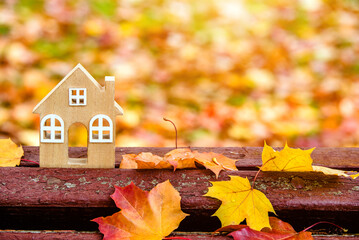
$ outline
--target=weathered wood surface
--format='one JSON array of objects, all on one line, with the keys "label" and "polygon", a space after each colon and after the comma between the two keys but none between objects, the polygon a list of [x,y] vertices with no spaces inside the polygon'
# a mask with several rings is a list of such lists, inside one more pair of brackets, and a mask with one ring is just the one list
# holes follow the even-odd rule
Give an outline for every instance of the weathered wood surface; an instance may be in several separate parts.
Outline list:
[{"label": "weathered wood surface", "polygon": [[[359,170],[359,148],[334,148],[320,147],[313,150],[312,156],[314,164],[328,167],[352,170]],[[209,152],[211,151],[222,154],[233,159],[240,159],[237,162],[237,168],[242,169],[255,168],[261,165],[261,161],[262,147],[193,147],[192,150],[196,150],[202,152]],[[122,148],[116,147],[116,166],[119,166],[123,154],[128,154],[133,153],[137,154],[141,152],[150,152],[162,156],[173,148],[138,147],[130,147]],[[38,162],[39,162],[39,147],[24,146],[24,158]],[[73,157],[81,157],[86,156],[87,149],[83,147],[76,148],[69,148]],[[22,162],[22,166],[38,166],[35,164],[26,162]],[[283,148],[275,148],[277,151]]]},{"label": "weathered wood surface", "polygon": [[[99,233],[89,232],[63,231],[0,231],[0,239],[15,240],[31,240],[35,239],[48,240],[100,240],[103,238],[103,235]],[[213,235],[210,233],[175,233],[170,236],[175,237],[175,236],[188,238],[192,240],[229,240],[233,239],[232,237]],[[354,240],[359,238],[359,236],[351,235],[314,235],[314,240]]]},{"label": "weathered wood surface", "polygon": [[32,240],[36,239],[47,240],[101,240],[103,239],[103,235],[99,233],[87,232],[64,231],[9,231],[11,230],[5,231],[1,231],[0,229],[0,239],[13,240]]},{"label": "weathered wood surface", "polygon": [[[110,197],[114,190],[114,185],[125,186],[132,182],[143,189],[149,190],[159,183],[168,179],[181,194],[181,206],[184,212],[192,214],[181,223],[182,230],[199,231],[210,231],[219,227],[218,218],[210,217],[220,205],[220,201],[202,196],[211,185],[209,181],[216,181],[214,174],[204,169],[194,170],[142,170],[104,169],[56,169],[16,167],[18,168],[0,168],[0,229],[11,228],[12,223],[33,229],[37,229],[38,225],[46,224],[54,229],[95,230],[97,225],[88,221],[96,217],[108,215],[118,211]],[[359,228],[359,200],[359,192],[358,181],[347,178],[326,175],[319,173],[302,173],[264,172],[259,175],[255,187],[265,193],[272,203],[279,216],[285,220],[294,219],[299,229],[321,220],[331,221],[344,226],[353,232]],[[228,175],[236,175],[253,179],[256,171],[225,171],[220,174],[219,180],[229,180]],[[35,222],[30,221],[35,216],[44,216]]]},{"label": "weathered wood surface", "polygon": [[[214,199],[202,196],[211,185],[209,181],[216,181],[214,174],[207,170],[178,170],[174,172],[170,170],[134,170],[112,169],[59,169],[37,168],[23,168],[0,168],[0,206],[37,207],[41,206],[52,207],[115,207],[114,203],[109,196],[114,192],[114,185],[125,186],[133,182],[142,189],[149,190],[159,183],[168,179],[180,193],[182,197],[182,210],[214,210],[218,208],[220,202]],[[321,210],[344,211],[359,211],[359,192],[358,181],[347,178],[335,176],[327,176],[323,174],[312,172],[307,173],[261,172],[256,182],[255,188],[264,192],[271,201],[276,210]],[[247,177],[251,180],[256,172],[252,171],[222,171],[218,180],[229,180],[228,175]]]},{"label": "weathered wood surface", "polygon": [[[110,197],[114,190],[114,185],[125,186],[132,181],[142,189],[149,190],[159,183],[168,179],[181,194],[181,206],[184,212],[191,214],[181,224],[178,230],[189,232],[198,231],[209,232],[220,227],[219,219],[211,216],[220,205],[220,201],[202,196],[211,185],[209,181],[217,181],[213,173],[205,169],[169,170],[141,170],[107,169],[56,169],[39,168],[34,164],[22,161],[21,167],[11,168],[0,168],[0,229],[59,230],[97,230],[97,224],[89,220],[97,217],[110,215],[118,211]],[[307,173],[261,172],[254,187],[265,193],[272,203],[278,215],[282,220],[290,222],[298,231],[318,221],[330,221],[349,229],[350,233],[357,233],[359,228],[359,181],[337,176],[327,176],[323,174],[311,172]],[[228,174],[246,177],[252,180],[256,172],[256,166],[261,165],[261,156],[262,148],[257,147],[233,148],[191,148],[203,152],[213,151],[238,160],[237,166],[240,171],[223,171],[220,175],[218,180],[229,180]],[[359,148],[318,148],[311,154],[315,164],[336,168],[351,170],[359,170]],[[146,152],[151,152],[161,156],[174,148],[116,148],[116,162],[117,168],[122,158],[122,154]],[[24,158],[38,162],[38,147],[24,147],[25,154]],[[73,156],[80,157],[86,153],[86,148],[69,148]],[[71,232],[73,239],[82,239],[78,233]],[[212,239],[207,237],[198,236],[190,239]],[[71,237],[57,238],[44,238],[45,239],[71,239]],[[315,238],[319,239],[338,239],[336,238]],[[87,239],[97,235],[90,234]],[[5,238],[6,239],[24,239],[20,238]],[[228,239],[217,237],[213,239]]]}]

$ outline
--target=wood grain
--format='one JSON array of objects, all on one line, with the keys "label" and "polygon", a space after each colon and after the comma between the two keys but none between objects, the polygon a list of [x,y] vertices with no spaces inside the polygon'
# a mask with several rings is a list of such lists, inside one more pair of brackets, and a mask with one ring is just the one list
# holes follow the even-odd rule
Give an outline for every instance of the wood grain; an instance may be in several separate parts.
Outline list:
[{"label": "wood grain", "polygon": [[[41,220],[46,222],[36,225],[36,222],[24,222],[23,226],[32,229],[37,229],[38,225],[46,224],[53,229],[95,230],[97,225],[89,221],[95,217],[109,215],[118,211],[110,197],[114,190],[114,185],[125,186],[132,181],[142,189],[149,190],[159,183],[168,179],[181,194],[181,207],[184,212],[191,214],[182,224],[182,229],[194,231],[212,231],[220,226],[217,218],[211,216],[220,205],[220,201],[212,198],[202,196],[211,185],[209,181],[217,181],[211,172],[203,169],[191,170],[178,170],[174,172],[170,170],[133,170],[111,169],[57,169],[16,167],[18,168],[0,168],[0,213],[3,217],[0,221],[0,228],[11,227],[11,219],[18,224],[19,219],[23,220],[27,217],[36,215],[47,216]],[[300,173],[266,172],[259,175],[255,187],[265,193],[272,203],[275,210],[280,217],[295,223],[299,229],[321,220],[332,221],[352,230],[359,229],[359,222],[353,220],[359,218],[359,189],[357,180],[334,176],[329,176],[319,173]],[[252,180],[256,171],[227,171],[221,173],[218,180],[228,180],[230,175],[246,177]]]},{"label": "wood grain", "polygon": [[[101,240],[103,236],[102,234],[93,232],[87,232],[65,231],[8,231],[0,231],[0,239],[15,240],[31,240],[36,239],[47,240],[51,240],[55,239],[60,240]],[[228,240],[233,239],[232,237],[213,235],[210,233],[174,233],[169,236],[178,236],[188,238],[192,240]],[[314,235],[314,240],[353,240],[358,239],[358,236],[350,235],[328,235],[322,236]]]},{"label": "wood grain", "polygon": [[[22,162],[21,167],[11,168],[0,168],[0,229],[47,230],[59,230],[95,231],[98,226],[91,219],[101,216],[107,216],[119,211],[110,197],[114,190],[114,185],[125,186],[132,182],[144,190],[149,190],[159,183],[164,181],[169,180],[180,193],[182,198],[181,205],[183,211],[190,214],[179,226],[178,231],[193,232],[210,232],[220,227],[220,221],[215,217],[210,217],[221,204],[218,200],[202,196],[211,185],[210,181],[229,180],[229,175],[248,177],[251,182],[256,173],[256,166],[261,165],[261,159],[262,147],[250,147],[206,148],[191,148],[203,152],[213,151],[238,160],[237,165],[238,171],[223,171],[216,180],[213,173],[205,169],[167,170],[146,170],[102,169],[40,168],[35,163]],[[359,187],[358,180],[335,176],[329,176],[319,173],[309,172],[305,173],[291,172],[261,172],[256,182],[255,188],[265,193],[272,203],[279,218],[292,224],[295,229],[299,231],[310,225],[319,221],[329,221],[349,229],[349,233],[357,233],[359,228]],[[313,164],[348,170],[359,170],[359,148],[317,148],[312,154]],[[123,154],[149,152],[162,156],[174,148],[136,148],[116,148],[116,167],[120,163]],[[63,238],[54,235],[38,236],[42,239],[97,239],[99,235],[94,233],[87,233],[85,238],[77,232],[65,233],[61,231],[60,235],[65,234]],[[38,162],[39,158],[39,147],[24,147],[24,158]],[[5,239],[30,239],[22,236],[30,233],[9,232],[0,234],[9,234]],[[79,157],[86,153],[86,148],[70,148],[71,155]],[[212,239],[207,235],[200,235],[196,236],[188,235],[193,239]],[[316,239],[355,239],[338,237],[321,237],[317,235]],[[324,231],[329,231],[330,227],[324,226]],[[225,237],[215,237],[215,239],[228,239]],[[58,234],[53,232],[45,234]]]},{"label": "wood grain", "polygon": [[[126,186],[132,181],[142,189],[149,190],[159,183],[168,179],[181,194],[183,210],[200,209],[213,210],[219,208],[219,201],[203,196],[211,185],[209,181],[216,181],[214,174],[207,170],[178,170],[174,172],[170,170],[150,170],[94,169],[59,169],[37,168],[23,168],[0,168],[0,206],[19,206],[36,207],[45,205],[49,207],[114,207],[113,203],[109,196],[114,190],[114,185],[121,186]],[[265,172],[259,174],[255,187],[265,193],[272,202],[274,208],[278,210],[297,209],[347,211],[359,211],[359,195],[358,182],[352,179],[334,176],[327,176],[323,174],[311,172],[307,173]],[[247,177],[251,180],[256,173],[253,171],[227,171],[221,173],[218,180],[229,180],[229,175]]]},{"label": "wood grain", "polygon": [[[359,148],[329,148],[321,147],[315,149],[312,154],[313,164],[321,166],[349,170],[359,170]],[[222,154],[228,157],[239,160],[236,164],[237,168],[242,169],[254,169],[261,165],[261,156],[263,148],[261,147],[194,147],[190,149],[202,152],[210,152],[210,151]],[[123,154],[130,154],[132,153],[137,154],[141,152],[151,152],[160,156],[162,156],[173,148],[138,147],[125,147],[123,148],[117,147],[115,152],[116,166],[117,168],[121,161]],[[24,158],[38,162],[39,160],[39,148],[32,146],[24,146]],[[86,156],[86,148],[82,147],[69,148],[69,150],[74,157]],[[22,162],[20,166],[38,166],[35,164],[26,162]],[[275,148],[277,151],[283,148]]]}]

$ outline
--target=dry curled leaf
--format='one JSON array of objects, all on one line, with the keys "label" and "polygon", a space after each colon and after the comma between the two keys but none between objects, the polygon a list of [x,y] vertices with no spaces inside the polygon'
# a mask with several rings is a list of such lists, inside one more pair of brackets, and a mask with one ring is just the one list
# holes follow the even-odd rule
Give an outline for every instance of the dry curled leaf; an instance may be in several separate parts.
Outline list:
[{"label": "dry curled leaf", "polygon": [[135,160],[138,166],[138,169],[167,169],[172,168],[170,164],[161,157],[153,154],[149,152],[143,152],[145,153],[141,153],[135,157]]},{"label": "dry curled leaf", "polygon": [[313,152],[314,148],[308,150],[296,149],[291,148],[286,144],[283,150],[278,152],[276,151],[265,143],[262,154],[262,165],[261,170],[264,171],[312,171],[312,163],[313,161],[310,155]]},{"label": "dry curled leaf", "polygon": [[268,212],[275,212],[268,198],[261,192],[255,189],[252,189],[248,179],[237,176],[229,176],[231,181],[225,181],[211,182],[213,186],[209,187],[209,191],[204,196],[216,198],[222,201],[222,203],[218,210],[215,212],[213,216],[217,216],[220,220],[223,226],[238,224],[246,219],[247,225],[256,230],[260,230],[265,227],[270,228]]},{"label": "dry curled leaf", "polygon": [[150,191],[143,191],[132,183],[125,187],[115,187],[115,191],[111,198],[115,201],[116,206],[122,210],[108,217],[100,217],[93,220],[99,224],[99,229],[104,235],[104,239],[109,240],[125,239],[132,240],[161,240],[178,227],[180,223],[187,215],[181,211],[180,202],[181,198],[177,190],[176,191],[168,180],[159,184]]},{"label": "dry curled leaf", "polygon": [[216,176],[217,179],[220,172],[220,171],[225,170],[230,170],[237,171],[236,165],[235,164],[236,160],[226,157],[223,155],[217,153],[209,152],[200,153],[196,151],[193,152],[195,159],[196,162],[202,165],[206,168],[211,170]]},{"label": "dry curled leaf", "polygon": [[325,173],[323,174],[328,175],[334,175],[338,176],[349,177],[353,179],[356,179],[359,175],[359,173],[355,172],[352,173],[354,174],[348,174],[348,172],[346,171],[335,169],[330,168],[326,167],[318,166],[313,166],[313,171]]},{"label": "dry curled leaf", "polygon": [[120,165],[120,168],[129,169],[167,169],[171,168],[171,165],[161,157],[153,154],[149,152],[143,152],[137,155],[135,154],[129,154],[123,155],[123,159]]},{"label": "dry curled leaf", "polygon": [[137,169],[138,166],[135,160],[136,154],[124,154],[126,155],[122,155],[122,160],[120,166],[121,169]]},{"label": "dry curled leaf", "polygon": [[174,168],[175,171],[178,167],[178,169],[189,168],[196,168],[195,162],[195,158],[193,153],[190,149],[186,148],[182,148],[178,149],[175,149],[165,154],[164,159],[166,161],[170,163]]},{"label": "dry curled leaf", "polygon": [[18,165],[20,165],[21,158],[23,155],[23,150],[21,146],[19,148],[10,138],[8,139],[0,139],[0,167],[14,167]]},{"label": "dry curled leaf", "polygon": [[135,154],[127,154],[122,156],[123,158],[119,168],[128,169],[163,169],[174,168],[175,171],[178,168],[182,169],[185,168],[196,168],[195,162],[202,165],[206,168],[214,172],[217,179],[219,174],[221,170],[231,170],[236,171],[237,169],[235,165],[236,160],[226,157],[220,154],[211,152],[207,153],[200,153],[196,151],[192,152],[189,148],[183,148],[181,149],[175,149],[165,154],[164,158],[160,157],[149,152],[143,152],[137,155]]}]

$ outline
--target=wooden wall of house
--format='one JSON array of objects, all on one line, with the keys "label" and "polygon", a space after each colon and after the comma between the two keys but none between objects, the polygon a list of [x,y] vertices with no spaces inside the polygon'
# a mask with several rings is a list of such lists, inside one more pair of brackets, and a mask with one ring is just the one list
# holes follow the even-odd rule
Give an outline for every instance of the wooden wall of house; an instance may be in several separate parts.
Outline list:
[{"label": "wooden wall of house", "polygon": [[40,143],[40,149],[41,147],[40,156],[40,166],[43,167],[52,167],[61,168],[68,167],[67,165],[68,160],[68,156],[67,139],[64,139],[66,143],[67,144],[55,143]]},{"label": "wooden wall of house", "polygon": [[93,168],[114,168],[115,166],[115,149],[114,145],[106,143],[89,143],[88,150],[88,160],[91,164],[90,167]]}]

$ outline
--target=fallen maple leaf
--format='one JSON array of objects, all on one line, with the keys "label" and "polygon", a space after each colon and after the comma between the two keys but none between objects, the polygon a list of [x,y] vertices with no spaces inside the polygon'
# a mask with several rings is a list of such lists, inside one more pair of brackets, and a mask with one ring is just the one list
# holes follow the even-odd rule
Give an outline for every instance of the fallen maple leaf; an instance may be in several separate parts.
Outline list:
[{"label": "fallen maple leaf", "polygon": [[138,166],[135,160],[136,154],[124,154],[126,155],[122,155],[122,160],[120,164],[120,167],[118,168],[125,169],[137,169]]},{"label": "fallen maple leaf", "polygon": [[101,217],[91,220],[99,223],[99,229],[104,235],[104,240],[114,240],[118,239],[137,240],[161,240],[178,227],[180,223],[187,215],[181,211],[180,204],[181,197],[168,180],[159,184],[150,191],[143,191],[132,183],[125,187],[115,187],[115,191],[111,198],[115,201],[116,205],[121,211],[107,217]]},{"label": "fallen maple leaf", "polygon": [[153,154],[149,152],[145,152],[138,154],[135,158],[136,162],[138,166],[138,169],[163,169],[172,168],[170,164],[161,157]]},{"label": "fallen maple leaf", "polygon": [[312,161],[311,154],[315,148],[307,150],[289,148],[287,144],[285,145],[284,149],[278,152],[276,151],[265,143],[262,154],[262,165],[261,170],[264,171],[312,171]]},{"label": "fallen maple leaf", "polygon": [[14,167],[18,165],[20,165],[20,160],[23,155],[23,150],[21,146],[19,148],[10,138],[8,139],[0,139],[0,167]]},{"label": "fallen maple leaf", "polygon": [[[263,229],[263,232],[266,232],[272,234],[279,235],[284,234],[282,235],[288,234],[288,235],[292,234],[294,235],[293,237],[285,238],[287,240],[298,239],[296,240],[303,239],[313,239],[313,238],[310,232],[305,232],[305,230],[300,232],[296,232],[292,226],[288,223],[281,220],[275,217],[269,217],[270,225],[273,228],[271,229]],[[276,238],[279,239],[283,239],[284,237],[283,235],[283,238]]]},{"label": "fallen maple leaf", "polygon": [[222,228],[215,231],[227,231],[236,230],[227,235],[234,237],[235,240],[293,240],[312,240],[313,238],[310,232],[301,232],[297,233],[289,223],[284,222],[279,219],[275,217],[269,217],[270,225],[272,229],[265,228],[261,231],[256,231],[245,225],[238,225],[227,227]]},{"label": "fallen maple leaf", "polygon": [[346,171],[339,170],[326,167],[312,165],[313,160],[311,159],[310,155],[314,149],[305,150],[289,148],[286,144],[283,150],[279,152],[276,151],[265,143],[262,154],[262,165],[261,170],[264,171],[299,171],[297,172],[310,171],[321,172],[327,175],[334,175],[348,177],[355,179],[359,176],[359,173],[355,172],[351,172],[354,174],[350,174]]},{"label": "fallen maple leaf", "polygon": [[237,169],[235,163],[237,161],[220,154],[211,152],[207,153],[206,152],[202,153],[200,153],[196,151],[193,152],[195,159],[196,162],[202,165],[206,168],[211,170],[216,176],[217,179],[220,172],[220,171],[225,170],[230,170],[237,171]]},{"label": "fallen maple leaf", "polygon": [[120,165],[120,168],[125,169],[167,169],[173,167],[175,171],[178,168],[196,168],[195,161],[215,173],[217,179],[220,171],[225,170],[237,170],[235,163],[237,161],[220,154],[211,152],[207,153],[200,153],[196,151],[192,152],[188,147],[183,149],[175,149],[165,154],[164,158],[153,154],[149,152],[143,152],[137,155],[135,154],[126,154],[122,156],[123,158]]},{"label": "fallen maple leaf", "polygon": [[204,196],[216,198],[222,201],[220,208],[212,215],[219,218],[223,226],[238,224],[246,219],[247,225],[256,230],[260,230],[265,227],[271,228],[270,227],[268,216],[268,212],[275,212],[268,198],[260,191],[252,188],[248,179],[237,176],[230,176],[230,181],[211,182],[213,186],[209,187],[209,191]]},{"label": "fallen maple leaf", "polygon": [[196,168],[195,161],[195,157],[193,153],[190,149],[186,148],[183,148],[179,149],[175,149],[165,154],[164,159],[166,161],[170,163],[174,168],[175,171],[178,167],[179,169],[186,168]]},{"label": "fallen maple leaf", "polygon": [[[346,174],[349,172],[345,171],[336,169],[328,168],[329,167],[316,166],[311,166],[313,167],[313,171],[325,173],[323,174],[328,175],[335,175],[339,176],[350,177],[354,179],[358,177],[359,175],[359,173],[350,175],[351,174]],[[356,173],[355,171],[354,173]]]},{"label": "fallen maple leaf", "polygon": [[120,168],[129,169],[166,169],[171,168],[171,164],[170,164],[161,157],[153,154],[149,152],[143,152],[137,155],[135,154],[129,154],[123,155],[123,159],[120,165]]}]

